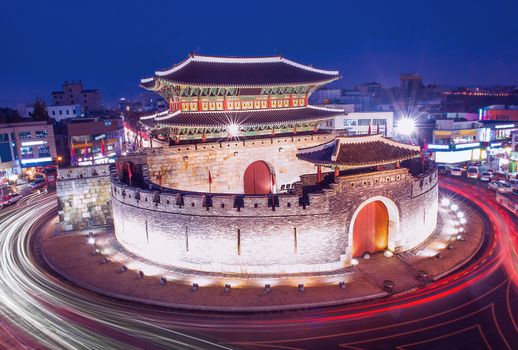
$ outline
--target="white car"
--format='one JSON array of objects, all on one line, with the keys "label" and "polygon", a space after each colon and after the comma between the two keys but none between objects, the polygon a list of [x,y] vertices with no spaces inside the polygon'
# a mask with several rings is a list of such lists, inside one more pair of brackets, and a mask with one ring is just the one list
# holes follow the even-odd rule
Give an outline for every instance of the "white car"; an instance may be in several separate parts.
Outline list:
[{"label": "white car", "polygon": [[488,189],[497,191],[500,186],[499,182],[497,181],[491,181],[488,185]]},{"label": "white car", "polygon": [[512,186],[508,183],[504,181],[493,181],[488,184],[488,189],[494,190],[500,193],[511,193],[512,191]]},{"label": "white car", "polygon": [[512,186],[508,183],[500,180],[499,187],[497,190],[497,192],[502,193],[511,193],[513,190]]},{"label": "white car", "polygon": [[453,167],[452,169],[451,167],[451,172],[449,173],[453,176],[462,176],[463,169],[459,167]]},{"label": "white car", "polygon": [[480,177],[480,181],[488,182],[490,181],[492,177],[491,173],[487,172],[483,172]]},{"label": "white car", "polygon": [[470,178],[476,179],[478,178],[480,173],[479,172],[479,168],[475,166],[470,166],[467,171],[467,177]]}]

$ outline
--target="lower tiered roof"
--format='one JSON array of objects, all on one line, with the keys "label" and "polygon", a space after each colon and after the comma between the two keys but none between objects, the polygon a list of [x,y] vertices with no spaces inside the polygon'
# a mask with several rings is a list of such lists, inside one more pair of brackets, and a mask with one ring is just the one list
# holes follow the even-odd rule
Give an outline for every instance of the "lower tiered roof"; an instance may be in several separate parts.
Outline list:
[{"label": "lower tiered roof", "polygon": [[380,134],[372,135],[349,137],[338,137],[327,143],[312,147],[299,150],[297,157],[302,160],[310,162],[319,165],[334,167],[338,167],[341,169],[350,169],[368,167],[394,163],[418,157],[420,154],[420,150],[419,146],[409,145],[398,142],[384,137]]},{"label": "lower tiered roof", "polygon": [[197,128],[205,128],[223,127],[233,124],[237,125],[243,128],[261,126],[270,126],[270,127],[290,125],[298,123],[318,122],[343,114],[343,110],[323,108],[312,106],[307,107],[278,109],[258,110],[222,111],[190,112],[177,111],[172,113],[168,112],[159,113],[151,116],[143,117],[140,119],[142,123],[150,127],[161,127],[184,128],[188,127]]}]

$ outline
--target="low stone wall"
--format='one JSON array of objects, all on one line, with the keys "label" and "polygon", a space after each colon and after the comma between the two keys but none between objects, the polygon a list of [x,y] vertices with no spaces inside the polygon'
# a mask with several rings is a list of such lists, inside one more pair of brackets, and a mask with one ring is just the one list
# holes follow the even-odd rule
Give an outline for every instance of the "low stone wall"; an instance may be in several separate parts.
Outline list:
[{"label": "low stone wall", "polygon": [[352,229],[355,216],[364,205],[377,199],[386,205],[389,213],[389,249],[403,251],[413,247],[421,242],[432,233],[436,226],[438,193],[437,174],[433,171],[422,178],[413,178],[406,168],[365,174],[339,177],[328,189],[308,195],[308,202],[301,206],[299,195],[256,196],[215,195],[211,197],[201,194],[186,195],[176,194],[166,194],[129,187],[114,179],[112,186],[114,224],[117,238],[124,247],[153,261],[188,269],[216,272],[237,273],[290,273],[328,271],[349,265],[352,257]]},{"label": "low stone wall", "polygon": [[75,230],[84,228],[90,225],[103,225],[112,223],[113,219],[111,200],[111,187],[110,170],[109,165],[97,165],[95,166],[63,168],[58,169],[57,191],[58,211],[60,223],[64,231]]}]

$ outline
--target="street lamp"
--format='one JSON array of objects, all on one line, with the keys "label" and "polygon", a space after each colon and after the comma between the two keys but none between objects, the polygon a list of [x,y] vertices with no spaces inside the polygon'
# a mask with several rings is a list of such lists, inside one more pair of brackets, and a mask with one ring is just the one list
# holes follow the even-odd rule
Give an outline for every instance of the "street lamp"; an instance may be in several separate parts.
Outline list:
[{"label": "street lamp", "polygon": [[396,128],[397,132],[402,135],[409,136],[413,134],[416,130],[416,125],[415,120],[409,117],[404,117],[399,120],[397,125]]},{"label": "street lamp", "polygon": [[63,158],[61,157],[63,156],[58,156],[57,159],[58,163],[58,167],[60,167],[61,166],[61,162]]}]

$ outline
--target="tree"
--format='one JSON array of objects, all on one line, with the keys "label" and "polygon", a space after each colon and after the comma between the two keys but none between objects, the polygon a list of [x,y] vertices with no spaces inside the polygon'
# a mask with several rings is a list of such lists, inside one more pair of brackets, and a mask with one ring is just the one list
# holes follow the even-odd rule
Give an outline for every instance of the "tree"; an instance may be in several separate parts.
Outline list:
[{"label": "tree", "polygon": [[3,108],[0,107],[0,123],[11,123],[20,122],[23,120],[22,119],[16,110],[7,107]]},{"label": "tree", "polygon": [[33,105],[34,110],[32,115],[32,119],[35,121],[47,121],[48,119],[48,115],[47,115],[45,102],[42,100],[36,100]]}]

